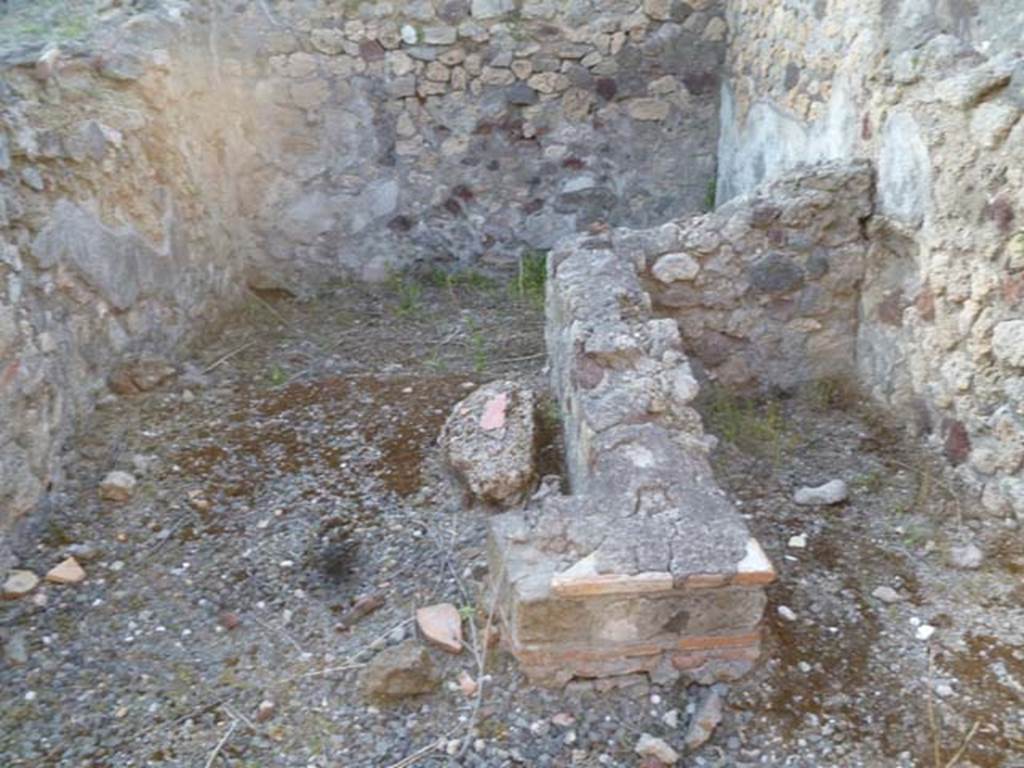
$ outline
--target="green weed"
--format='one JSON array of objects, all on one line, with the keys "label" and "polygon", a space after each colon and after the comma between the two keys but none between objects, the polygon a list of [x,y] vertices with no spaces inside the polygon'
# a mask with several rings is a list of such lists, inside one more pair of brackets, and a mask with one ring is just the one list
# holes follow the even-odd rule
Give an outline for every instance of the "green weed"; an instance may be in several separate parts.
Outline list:
[{"label": "green weed", "polygon": [[518,269],[514,290],[516,296],[536,306],[543,306],[545,297],[545,287],[547,272],[547,251],[529,249],[524,251],[519,260]]},{"label": "green weed", "polygon": [[861,400],[860,392],[855,382],[848,377],[834,376],[819,379],[808,385],[807,392],[811,402],[816,407],[823,410],[830,410],[849,411],[858,405]]},{"label": "green weed", "polygon": [[445,289],[454,294],[458,290],[476,293],[485,293],[495,290],[498,286],[498,282],[493,278],[478,271],[471,269],[450,272],[435,266],[427,275],[426,282],[432,286]]},{"label": "green weed", "polygon": [[707,403],[708,424],[713,432],[727,442],[748,453],[771,459],[777,465],[784,450],[792,441],[781,404],[777,401],[759,402],[751,398],[743,397],[721,389],[712,391]]},{"label": "green weed", "polygon": [[857,477],[852,484],[855,489],[873,494],[880,492],[884,487],[886,474],[881,470],[874,470]]},{"label": "green weed", "polygon": [[485,337],[481,330],[473,330],[470,338],[474,371],[477,373],[483,373],[488,366],[489,360]]},{"label": "green weed", "polygon": [[287,375],[281,366],[276,363],[272,365],[267,377],[269,383],[273,386],[279,386],[285,383],[287,379]]},{"label": "green weed", "polygon": [[713,177],[707,182],[703,207],[705,212],[711,212],[715,210],[717,202],[717,180]]},{"label": "green weed", "polygon": [[407,317],[416,314],[420,308],[423,291],[422,285],[408,276],[397,275],[390,280],[391,286],[397,295],[398,303],[396,311],[399,316]]}]

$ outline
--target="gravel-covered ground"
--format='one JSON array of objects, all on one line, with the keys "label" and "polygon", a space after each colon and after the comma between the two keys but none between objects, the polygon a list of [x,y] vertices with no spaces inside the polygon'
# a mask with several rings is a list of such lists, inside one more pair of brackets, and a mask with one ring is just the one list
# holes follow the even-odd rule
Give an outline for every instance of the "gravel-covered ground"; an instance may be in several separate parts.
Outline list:
[{"label": "gravel-covered ground", "polygon": [[[468,615],[484,570],[482,512],[464,511],[438,466],[434,440],[451,406],[480,382],[506,375],[542,383],[542,322],[536,300],[473,279],[436,287],[405,281],[375,290],[345,286],[313,302],[255,295],[244,314],[202,339],[177,377],[146,395],[108,398],[75,445],[64,492],[23,526],[17,546],[22,566],[42,575],[70,551],[80,559],[88,577],[76,586],[43,585],[26,598],[0,604],[0,766],[635,766],[642,760],[632,750],[643,732],[660,737],[681,751],[694,707],[707,693],[695,687],[653,687],[636,678],[609,692],[578,684],[557,693],[528,687],[507,656],[491,651],[479,699],[458,687],[460,672],[481,681],[476,655],[429,651],[444,680],[435,694],[388,707],[364,700],[359,675],[380,649],[414,638],[413,610],[426,604],[451,600]],[[1020,532],[958,500],[933,459],[908,447],[881,419],[838,386],[819,386],[796,398],[757,406],[714,392],[704,403],[710,425],[724,438],[716,459],[720,480],[736,497],[781,573],[772,589],[766,661],[753,677],[726,690],[729,706],[710,743],[681,761],[692,766],[1024,766],[1024,551]],[[790,501],[794,488],[840,477],[853,488],[849,502],[829,509],[797,507]],[[130,471],[140,479],[131,502],[101,502],[96,484],[112,468]],[[985,553],[978,569],[955,567],[950,549],[971,541]],[[355,620],[351,606],[370,596],[381,607]],[[900,598],[891,604],[871,595],[886,586]],[[787,546],[802,534],[806,547]]]}]

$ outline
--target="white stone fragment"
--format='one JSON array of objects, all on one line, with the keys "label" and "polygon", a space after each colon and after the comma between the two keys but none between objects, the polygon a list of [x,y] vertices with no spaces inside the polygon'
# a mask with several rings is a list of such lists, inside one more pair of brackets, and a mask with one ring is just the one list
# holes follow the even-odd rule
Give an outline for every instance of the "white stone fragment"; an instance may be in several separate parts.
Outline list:
[{"label": "white stone fragment", "polygon": [[878,587],[871,593],[873,597],[880,600],[885,603],[892,604],[902,601],[902,597],[894,588],[883,585]]},{"label": "white stone fragment", "polygon": [[975,570],[981,567],[984,560],[984,553],[979,547],[972,543],[961,546],[955,546],[950,549],[950,558],[953,565],[958,568],[966,570]]},{"label": "white stone fragment", "polygon": [[839,504],[848,499],[848,487],[843,480],[837,479],[816,487],[806,486],[798,489],[794,495],[794,503],[803,506],[823,506]]},{"label": "white stone fragment", "polygon": [[635,752],[644,757],[653,757],[667,765],[674,765],[679,761],[680,755],[663,740],[646,733],[641,736],[635,748]]},{"label": "white stone fragment", "polygon": [[798,549],[805,549],[807,545],[807,538],[806,534],[798,534],[800,535],[795,535],[789,538],[787,545],[789,548]]}]

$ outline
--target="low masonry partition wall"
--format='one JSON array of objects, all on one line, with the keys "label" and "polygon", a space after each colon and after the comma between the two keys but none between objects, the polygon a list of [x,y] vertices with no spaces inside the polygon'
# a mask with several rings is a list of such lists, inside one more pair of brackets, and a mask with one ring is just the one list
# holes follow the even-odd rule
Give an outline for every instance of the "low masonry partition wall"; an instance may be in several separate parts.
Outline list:
[{"label": "low masonry partition wall", "polygon": [[547,341],[554,389],[564,420],[571,495],[550,495],[525,509],[492,517],[490,544],[492,592],[504,628],[503,641],[533,681],[556,685],[572,680],[646,672],[656,679],[670,679],[684,672],[697,681],[733,679],[747,671],[758,657],[765,585],[775,578],[774,570],[737,511],[716,483],[707,457],[714,440],[704,434],[700,417],[690,405],[700,389],[688,363],[675,320],[652,318],[652,304],[640,281],[643,253],[629,247],[616,247],[608,234],[571,240],[551,253],[548,276]]}]

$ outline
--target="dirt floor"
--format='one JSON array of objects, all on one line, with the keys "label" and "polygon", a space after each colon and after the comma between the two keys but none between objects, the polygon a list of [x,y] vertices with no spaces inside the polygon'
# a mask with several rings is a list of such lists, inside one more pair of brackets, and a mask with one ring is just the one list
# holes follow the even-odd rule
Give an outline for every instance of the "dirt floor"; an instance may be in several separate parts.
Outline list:
[{"label": "dirt floor", "polygon": [[[696,686],[655,687],[633,677],[611,692],[580,684],[551,692],[528,687],[509,657],[492,652],[483,676],[474,653],[429,653],[445,679],[437,693],[388,708],[363,699],[357,681],[377,651],[414,637],[413,609],[445,599],[459,605],[470,624],[476,588],[485,574],[483,512],[465,511],[439,468],[434,440],[451,406],[484,380],[513,376],[543,386],[543,327],[537,292],[469,276],[459,281],[398,281],[375,290],[344,285],[312,302],[255,294],[243,314],[197,344],[179,376],[147,395],[108,398],[79,438],[64,491],[23,526],[17,544],[22,566],[43,574],[70,551],[82,561],[88,578],[78,585],[41,587],[30,597],[0,604],[0,766],[510,766],[636,766],[639,734],[657,735],[680,750],[700,691]],[[710,390],[703,403],[709,425],[723,440],[715,458],[720,481],[735,497],[781,573],[771,590],[765,662],[752,677],[726,689],[728,710],[710,743],[680,761],[686,766],[1024,766],[1024,545],[1020,531],[958,499],[934,459],[910,448],[889,423],[836,383],[823,383],[794,398],[755,404]],[[850,501],[825,509],[793,505],[794,488],[839,477],[851,484]],[[96,484],[110,469],[126,469],[141,480],[130,503],[102,502]],[[985,553],[979,569],[955,567],[950,548],[971,541]],[[481,698],[465,695],[456,682],[461,671],[483,684]],[[351,607],[367,597],[380,608],[355,619]],[[896,591],[896,603],[872,596],[880,586]]]}]

